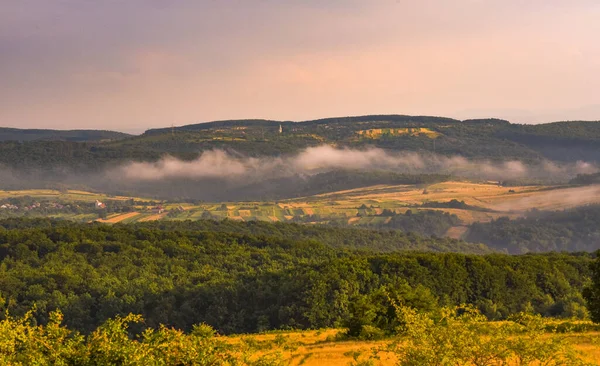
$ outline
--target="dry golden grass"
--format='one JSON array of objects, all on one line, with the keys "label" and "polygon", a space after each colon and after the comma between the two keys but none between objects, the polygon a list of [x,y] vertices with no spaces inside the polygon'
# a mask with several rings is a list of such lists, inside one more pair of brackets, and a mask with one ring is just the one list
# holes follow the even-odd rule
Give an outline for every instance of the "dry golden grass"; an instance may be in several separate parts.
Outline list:
[{"label": "dry golden grass", "polygon": [[[502,187],[493,183],[480,183],[451,181],[430,185],[425,189],[421,187],[402,185],[395,186],[381,185],[329,193],[288,201],[288,206],[306,208],[307,205],[314,207],[323,207],[334,199],[337,205],[328,207],[340,212],[350,210],[359,206],[364,203],[391,209],[400,212],[405,212],[408,206],[419,205],[428,202],[446,202],[456,199],[469,205],[496,211],[492,212],[443,208],[437,209],[455,214],[466,224],[474,222],[488,222],[493,219],[503,216],[514,218],[521,216],[528,210],[536,208],[553,210],[569,208],[576,206],[594,203],[600,203],[600,186],[594,186],[578,188],[568,187],[560,187],[554,188],[543,186]],[[383,210],[379,207],[375,210]],[[422,208],[429,210],[433,208]]]},{"label": "dry golden grass", "polygon": [[139,222],[155,221],[163,219],[165,216],[166,218],[167,213],[163,213],[161,214],[157,214],[148,216],[140,219]]},{"label": "dry golden grass", "polygon": [[[97,199],[102,200],[128,200],[135,197],[115,196],[111,196],[100,193],[96,193],[78,190],[69,190],[66,192],[62,192],[57,190],[45,189],[32,189],[30,190],[18,190],[4,191],[0,190],[0,198],[15,197],[21,197],[26,196],[44,198],[60,198],[61,200],[82,201],[88,201],[92,202]],[[151,199],[137,198],[136,196],[135,199],[140,200],[152,201]]]},{"label": "dry golden grass", "polygon": [[139,212],[132,212],[128,213],[115,216],[110,217],[105,220],[101,219],[96,220],[96,221],[104,223],[108,223],[112,224],[117,223],[122,221],[136,216],[140,214]]},{"label": "dry golden grass", "polygon": [[57,196],[61,195],[61,192],[54,190],[47,190],[41,189],[39,190],[24,190],[4,191],[0,191],[0,197],[4,198],[5,197],[31,196],[33,197],[40,196]]},{"label": "dry golden grass", "polygon": [[[257,341],[275,341],[276,337],[282,337],[286,339],[286,343],[294,346],[295,349],[286,351],[282,348],[275,346],[274,350],[281,350],[287,365],[306,365],[310,366],[329,365],[347,366],[353,359],[352,354],[358,352],[366,356],[370,354],[373,348],[384,346],[388,341],[367,342],[365,341],[347,341],[339,342],[331,341],[339,331],[335,329],[316,330],[306,331],[282,332],[254,335],[247,335],[227,337],[229,342],[236,343],[240,343],[246,336]],[[385,361],[389,358],[384,357]],[[394,364],[388,362],[386,364]]]},{"label": "dry golden grass", "polygon": [[468,230],[468,226],[454,226],[456,227],[451,227],[445,234],[444,236],[447,237],[455,239],[460,239],[465,235]]},{"label": "dry golden grass", "polygon": [[489,207],[493,209],[502,211],[511,210],[525,210],[534,208],[546,210],[554,210],[574,207],[589,204],[600,203],[600,186],[588,186],[586,187],[573,187],[533,192],[527,192],[516,194],[506,197],[492,197],[488,199],[490,203]]},{"label": "dry golden grass", "polygon": [[[369,357],[374,349],[381,349],[392,340],[376,341],[331,341],[340,330],[328,329],[317,331],[309,331],[281,332],[256,335],[226,337],[231,343],[240,343],[245,336],[258,341],[275,341],[276,337],[283,337],[288,345],[294,345],[291,350],[286,350],[275,345],[272,350],[281,351],[287,364],[292,365],[318,366],[323,365],[346,366],[353,361],[353,355],[360,355],[358,360],[363,360]],[[579,352],[586,361],[596,365],[600,360],[600,332],[588,332],[586,333],[575,333],[568,338],[575,350]],[[395,364],[397,360],[392,353],[383,352],[379,353],[380,359],[375,365],[390,366]]]},{"label": "dry golden grass", "polygon": [[238,211],[240,216],[243,217],[248,217],[252,216],[252,214],[251,210],[240,210]]},{"label": "dry golden grass", "polygon": [[358,217],[352,217],[348,219],[348,224],[353,224],[358,222],[362,218]]},{"label": "dry golden grass", "polygon": [[303,211],[305,215],[314,215],[314,210],[311,208],[303,208]]}]

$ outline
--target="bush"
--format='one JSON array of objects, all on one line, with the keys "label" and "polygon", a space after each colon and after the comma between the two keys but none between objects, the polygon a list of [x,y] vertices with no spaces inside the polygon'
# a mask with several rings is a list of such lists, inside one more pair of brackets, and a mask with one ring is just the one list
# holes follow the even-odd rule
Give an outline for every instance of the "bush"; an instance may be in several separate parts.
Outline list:
[{"label": "bush", "polygon": [[442,308],[437,316],[420,313],[408,307],[396,306],[400,317],[404,319],[401,332],[405,337],[386,348],[398,356],[398,365],[403,366],[432,365],[502,365],[509,364],[524,365],[541,364],[550,366],[567,365],[581,365],[585,364],[571,347],[564,336],[546,333],[544,320],[539,316],[522,313],[515,316],[508,322],[496,323],[492,333],[489,328],[490,324],[478,310],[471,306],[464,306],[453,308]]},{"label": "bush", "polygon": [[162,326],[157,329],[148,328],[136,337],[131,336],[129,326],[143,321],[141,316],[132,314],[108,320],[89,335],[85,337],[62,326],[62,315],[59,311],[51,313],[49,323],[45,326],[32,325],[33,311],[29,311],[24,318],[13,318],[9,316],[0,322],[0,365],[79,365],[84,366],[107,365],[128,365],[132,366],[153,365],[263,365],[275,366],[282,364],[281,356],[276,353],[264,353],[258,356],[239,345],[232,345],[219,339],[208,325],[196,326],[191,334]]},{"label": "bush", "polygon": [[361,330],[358,336],[358,339],[363,340],[378,340],[382,339],[386,337],[386,332],[374,326],[366,325],[364,325]]}]

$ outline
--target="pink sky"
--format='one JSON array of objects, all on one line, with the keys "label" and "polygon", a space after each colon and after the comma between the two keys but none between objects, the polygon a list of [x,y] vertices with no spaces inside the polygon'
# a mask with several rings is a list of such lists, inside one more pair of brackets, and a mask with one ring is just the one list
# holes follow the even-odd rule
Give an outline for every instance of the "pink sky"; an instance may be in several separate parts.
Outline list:
[{"label": "pink sky", "polygon": [[525,123],[580,119],[600,120],[600,1],[518,0],[425,0],[421,1],[387,0],[286,0],[203,0],[113,0],[99,1],[65,0],[0,1],[0,126],[31,128],[95,128],[140,131],[150,127],[180,125],[220,119],[251,118],[302,120],[324,117],[369,114],[396,114],[440,115],[458,118],[497,117]]}]

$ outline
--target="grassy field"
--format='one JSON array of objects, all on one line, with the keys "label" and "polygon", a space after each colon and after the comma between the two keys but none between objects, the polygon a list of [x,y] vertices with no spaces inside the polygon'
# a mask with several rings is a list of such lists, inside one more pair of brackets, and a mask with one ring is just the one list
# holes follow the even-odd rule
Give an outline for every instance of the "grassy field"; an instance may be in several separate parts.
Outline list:
[{"label": "grassy field", "polygon": [[[216,219],[251,220],[261,220],[274,222],[298,220],[309,223],[326,223],[332,220],[343,221],[351,225],[383,224],[390,220],[388,217],[377,216],[385,209],[404,214],[408,210],[438,210],[454,214],[462,221],[462,225],[449,229],[447,236],[459,238],[466,232],[466,226],[474,222],[486,222],[505,216],[516,219],[531,209],[544,209],[555,210],[593,203],[600,203],[600,187],[575,188],[571,187],[524,186],[518,187],[503,187],[493,183],[445,182],[424,187],[411,185],[388,186],[383,185],[336,192],[295,199],[283,200],[275,202],[229,202],[222,204],[211,203],[185,207],[184,211],[171,213],[167,218],[178,220],[197,219],[208,213]],[[461,201],[472,207],[466,209],[419,207],[430,202],[448,202],[454,199]]]},{"label": "grassy field", "polygon": [[[300,198],[277,201],[208,203],[195,204],[163,203],[165,213],[158,213],[150,206],[134,206],[134,212],[112,214],[100,221],[107,223],[124,223],[167,219],[174,220],[197,220],[201,218],[228,219],[242,221],[259,220],[275,222],[297,221],[307,223],[327,223],[332,220],[353,225],[385,224],[390,218],[379,216],[385,209],[404,214],[408,210],[439,210],[457,215],[462,225],[451,228],[446,234],[451,237],[459,238],[466,232],[466,226],[474,222],[486,222],[504,216],[515,218],[523,215],[527,210],[534,209],[554,210],[600,202],[600,186],[576,187],[557,187],[533,186],[503,187],[495,183],[478,183],[462,181],[450,181],[427,186],[405,185],[381,185],[335,192]],[[73,190],[62,192],[51,190],[25,190],[21,191],[0,191],[0,203],[10,198],[26,196],[66,203],[104,201],[125,201],[133,198],[137,201],[153,201],[149,199],[110,195]],[[444,203],[452,200],[462,201],[470,207],[465,209],[421,207],[424,204],[433,202]],[[97,220],[97,213],[91,212],[77,215],[55,214],[48,216],[84,221]]]},{"label": "grassy field", "polygon": [[[318,366],[322,365],[347,366],[356,359],[361,360],[366,360],[372,355],[374,350],[382,349],[394,340],[364,341],[355,340],[343,341],[335,340],[336,336],[340,331],[335,329],[269,333],[257,335],[243,335],[227,337],[230,342],[235,343],[244,342],[262,352],[280,352],[287,364],[299,366]],[[584,360],[594,365],[600,364],[600,332],[584,332],[568,334],[568,341]],[[393,353],[387,352],[379,352],[380,360],[374,362],[374,365],[395,365],[397,359]]]},{"label": "grassy field", "polygon": [[[18,190],[10,191],[0,190],[0,201],[13,197],[23,197],[27,196],[39,199],[55,199],[61,202],[93,202],[96,200],[108,200],[106,199],[122,201],[127,200],[135,197],[118,196],[106,195],[107,194],[89,192],[77,190],[73,190],[63,191],[38,189],[40,190]],[[141,201],[141,198],[134,198]]]},{"label": "grassy field", "polygon": [[[318,366],[319,365],[346,366],[354,360],[354,355],[360,355],[361,360],[371,354],[373,349],[385,346],[390,341],[335,341],[336,335],[341,331],[334,329],[319,330],[286,332],[278,332],[256,335],[245,335],[228,337],[228,341],[235,343],[244,342],[258,349],[260,353],[273,352],[281,352],[286,363],[292,365]],[[395,358],[391,355],[384,355],[381,365],[393,365]]]}]

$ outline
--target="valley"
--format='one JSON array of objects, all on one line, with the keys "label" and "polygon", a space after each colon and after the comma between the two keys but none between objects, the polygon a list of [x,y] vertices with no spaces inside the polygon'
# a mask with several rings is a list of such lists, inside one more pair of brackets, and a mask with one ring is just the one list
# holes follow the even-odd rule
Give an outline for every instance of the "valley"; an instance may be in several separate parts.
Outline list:
[{"label": "valley", "polygon": [[[565,186],[525,186],[503,187],[496,182],[478,183],[466,181],[449,181],[427,185],[378,185],[297,198],[274,201],[214,202],[175,202],[146,198],[119,196],[73,190],[62,192],[54,190],[36,190],[0,191],[0,205],[21,199],[38,202],[46,202],[56,206],[78,205],[78,212],[57,209],[43,213],[37,207],[14,209],[5,207],[0,209],[0,215],[33,217],[42,216],[86,222],[95,221],[111,224],[141,222],[159,220],[198,220],[203,219],[247,221],[292,222],[307,224],[335,224],[361,227],[384,226],[391,221],[393,215],[405,214],[409,211],[416,213],[427,211],[438,211],[457,216],[459,224],[449,229],[446,236],[458,239],[465,234],[467,226],[476,222],[483,223],[502,217],[514,219],[523,216],[530,210],[562,210],[584,205],[600,203],[600,186],[575,187]],[[120,212],[94,207],[96,201],[120,204]]]}]

